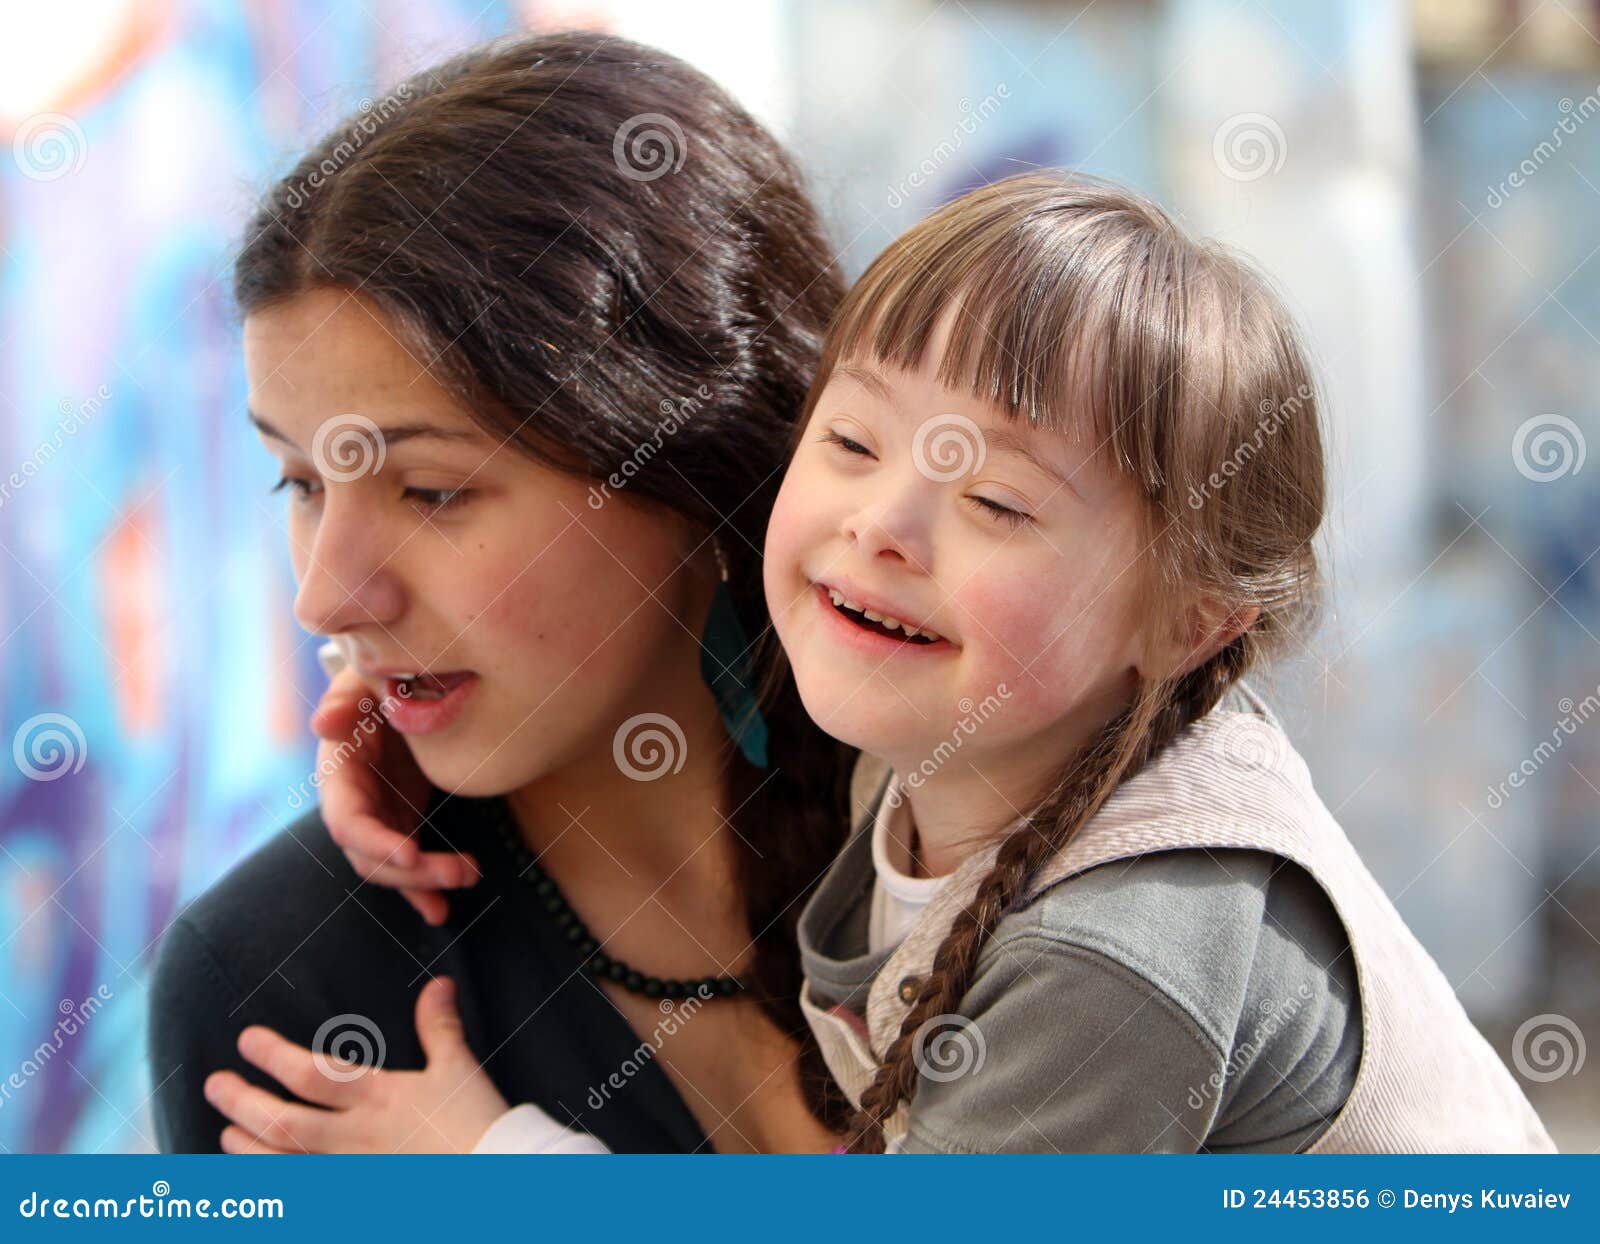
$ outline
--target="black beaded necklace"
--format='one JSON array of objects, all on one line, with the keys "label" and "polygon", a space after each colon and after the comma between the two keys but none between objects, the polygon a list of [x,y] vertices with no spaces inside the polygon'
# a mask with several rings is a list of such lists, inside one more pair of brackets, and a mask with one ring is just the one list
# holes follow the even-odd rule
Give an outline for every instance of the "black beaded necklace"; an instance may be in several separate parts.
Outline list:
[{"label": "black beaded necklace", "polygon": [[606,954],[565,898],[553,878],[545,872],[520,838],[504,799],[489,800],[490,818],[517,864],[518,875],[528,883],[542,907],[574,947],[591,975],[615,982],[630,991],[649,998],[683,999],[693,995],[705,999],[733,997],[749,987],[746,981],[738,976],[716,975],[690,979],[660,978],[643,974],[621,960]]}]

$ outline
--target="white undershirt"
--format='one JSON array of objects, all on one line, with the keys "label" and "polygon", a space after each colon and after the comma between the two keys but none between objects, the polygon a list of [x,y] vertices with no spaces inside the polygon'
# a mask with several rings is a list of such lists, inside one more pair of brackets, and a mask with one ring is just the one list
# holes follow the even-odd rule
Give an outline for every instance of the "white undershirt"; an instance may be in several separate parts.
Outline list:
[{"label": "white undershirt", "polygon": [[871,955],[898,946],[916,923],[923,911],[947,878],[940,877],[914,877],[907,871],[912,865],[912,845],[915,835],[910,808],[898,779],[893,779],[879,806],[872,830],[871,849],[875,875],[869,918],[868,950]]}]

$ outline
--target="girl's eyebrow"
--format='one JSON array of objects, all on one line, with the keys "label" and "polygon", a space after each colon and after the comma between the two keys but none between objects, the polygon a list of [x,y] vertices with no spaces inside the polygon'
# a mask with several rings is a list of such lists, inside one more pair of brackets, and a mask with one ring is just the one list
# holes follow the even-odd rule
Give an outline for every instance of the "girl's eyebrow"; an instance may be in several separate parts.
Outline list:
[{"label": "girl's eyebrow", "polygon": [[[416,439],[437,439],[453,443],[484,444],[488,439],[475,429],[458,429],[420,422],[378,427],[385,447]],[[252,411],[247,417],[263,436],[279,441],[297,450],[299,446],[289,437],[266,420]]]},{"label": "girl's eyebrow", "polygon": [[1057,484],[1070,490],[1082,501],[1086,499],[1068,477],[1035,451],[1024,436],[1007,427],[994,427],[980,432],[988,448],[1004,453],[1013,453],[1024,458]]},{"label": "girl's eyebrow", "polygon": [[886,404],[896,405],[896,396],[892,387],[886,379],[877,373],[868,369],[853,365],[844,364],[837,367],[837,374],[853,380],[869,390],[873,395]]}]

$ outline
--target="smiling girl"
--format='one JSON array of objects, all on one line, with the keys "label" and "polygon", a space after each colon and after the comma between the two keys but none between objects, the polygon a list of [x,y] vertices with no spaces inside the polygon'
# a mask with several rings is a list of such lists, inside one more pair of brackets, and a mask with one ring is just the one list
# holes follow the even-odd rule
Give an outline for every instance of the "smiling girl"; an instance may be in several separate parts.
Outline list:
[{"label": "smiling girl", "polygon": [[1324,462],[1311,369],[1282,303],[1251,266],[1217,246],[1191,240],[1150,200],[1093,178],[1042,173],[1005,180],[947,205],[889,247],[848,296],[833,326],[768,533],[763,573],[770,608],[807,710],[827,732],[885,761],[874,825],[849,843],[801,917],[805,1007],[835,1076],[858,1107],[846,1141],[851,1151],[1549,1149],[1542,1124],[1323,806],[1278,720],[1241,678],[1302,636],[1316,599],[1315,535],[1324,511]]}]

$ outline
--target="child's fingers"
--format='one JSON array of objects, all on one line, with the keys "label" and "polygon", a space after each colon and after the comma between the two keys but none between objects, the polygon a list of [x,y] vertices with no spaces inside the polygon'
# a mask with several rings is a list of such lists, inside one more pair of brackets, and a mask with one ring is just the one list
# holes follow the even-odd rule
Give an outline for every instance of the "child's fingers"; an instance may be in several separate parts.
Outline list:
[{"label": "child's fingers", "polygon": [[314,1054],[311,1050],[293,1043],[271,1029],[252,1024],[241,1032],[237,1044],[240,1054],[304,1101],[332,1108],[348,1106],[358,1097],[363,1087],[363,1078],[354,1066],[331,1056]]},{"label": "child's fingers", "polygon": [[337,742],[349,738],[354,731],[360,716],[355,699],[336,698],[325,697],[314,710],[309,720],[310,727],[319,738]]},{"label": "child's fingers", "polygon": [[[311,718],[312,729],[321,737],[336,741],[346,738],[353,732],[364,713],[373,711],[376,706],[370,691],[358,675],[346,669],[333,679],[325,690]],[[365,711],[360,706],[364,703],[368,706]]]},{"label": "child's fingers", "polygon": [[355,852],[373,861],[410,869],[418,866],[422,853],[414,840],[385,824],[368,810],[358,792],[338,790],[331,780],[323,786],[323,819],[334,842],[348,853]]},{"label": "child's fingers", "polygon": [[447,889],[465,888],[476,884],[482,875],[472,857],[452,852],[415,852],[413,864],[401,864],[395,856],[378,855],[340,843],[354,871],[368,881],[397,888],[404,887]]},{"label": "child's fingers", "polygon": [[447,902],[441,894],[435,890],[403,888],[399,891],[429,925],[436,926],[443,924],[448,914]]},{"label": "child's fingers", "polygon": [[423,856],[416,867],[403,867],[357,852],[347,850],[345,854],[355,872],[368,882],[393,888],[404,888],[448,890],[468,887],[477,881],[476,872],[459,857],[449,853],[431,853]]},{"label": "child's fingers", "polygon": [[289,1152],[325,1152],[324,1124],[332,1112],[287,1102],[272,1094],[249,1083],[232,1071],[215,1072],[205,1080],[204,1091],[208,1101],[223,1115],[263,1142]]},{"label": "child's fingers", "polygon": [[276,1148],[267,1144],[235,1124],[230,1124],[221,1132],[221,1147],[226,1154],[265,1154],[287,1156],[292,1151]]}]

